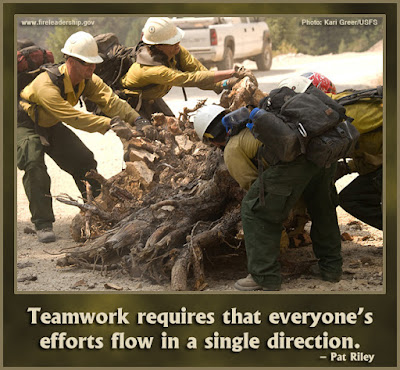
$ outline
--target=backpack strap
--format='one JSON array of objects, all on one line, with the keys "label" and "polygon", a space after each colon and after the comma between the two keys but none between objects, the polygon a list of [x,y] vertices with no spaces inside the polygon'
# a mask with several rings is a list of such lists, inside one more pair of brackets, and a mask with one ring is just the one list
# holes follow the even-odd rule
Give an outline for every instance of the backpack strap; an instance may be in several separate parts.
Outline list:
[{"label": "backpack strap", "polygon": [[383,86],[378,86],[378,87],[371,89],[359,90],[347,96],[345,96],[337,100],[338,103],[344,106],[347,105],[353,104],[357,102],[362,99],[383,99]]},{"label": "backpack strap", "polygon": [[47,73],[53,84],[59,88],[60,90],[61,96],[62,96],[64,100],[66,100],[66,96],[64,84],[63,80],[64,74],[62,74],[59,70],[59,65],[55,65],[50,67],[45,67],[43,68]]},{"label": "backpack strap", "polygon": [[[181,54],[181,48],[179,52],[175,57],[176,63],[176,65],[177,69],[183,72],[180,62]],[[184,96],[185,101],[189,100],[187,98],[187,96],[186,91],[184,87],[182,87],[182,91]]]},{"label": "backpack strap", "polygon": [[[62,73],[58,70],[59,64],[57,65],[47,66],[43,66],[38,69],[43,70],[41,71],[46,71],[53,84],[57,86],[60,90],[62,98],[66,101],[66,97],[65,90],[63,80],[64,74],[60,74]],[[27,101],[34,106],[34,128],[36,132],[39,136],[41,142],[43,146],[50,146],[48,139],[48,130],[44,127],[39,126],[38,121],[38,113],[37,104]],[[25,100],[26,99],[20,99]]]},{"label": "backpack strap", "polygon": [[[59,65],[54,65],[54,66],[47,68],[43,68],[45,69],[54,85],[56,85],[60,90],[61,95],[64,100],[68,99],[67,98],[65,91],[64,81],[63,83],[64,74],[61,73],[58,68]],[[88,83],[89,79],[85,79],[85,87],[82,93],[83,94],[84,93]],[[83,106],[82,98],[80,95],[79,100],[79,102],[82,109]]]},{"label": "backpack strap", "polygon": [[120,46],[119,46],[115,54],[115,58],[119,57],[120,59],[120,63],[117,74],[113,81],[111,82],[110,87],[112,87],[117,84],[122,75],[125,61],[129,59],[133,60],[135,59],[135,55],[133,51],[133,48],[127,48]]}]

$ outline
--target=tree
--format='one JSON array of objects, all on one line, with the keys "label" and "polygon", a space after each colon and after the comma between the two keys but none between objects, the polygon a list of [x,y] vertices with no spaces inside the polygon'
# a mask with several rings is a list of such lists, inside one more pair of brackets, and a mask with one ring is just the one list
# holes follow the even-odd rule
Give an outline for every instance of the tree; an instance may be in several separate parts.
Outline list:
[{"label": "tree", "polygon": [[144,25],[147,19],[148,18],[143,18],[139,18],[133,19],[133,20],[130,26],[130,29],[126,36],[125,43],[126,46],[133,46],[137,44],[140,41],[141,37],[141,33]]},{"label": "tree", "polygon": [[61,51],[66,41],[70,35],[80,30],[80,27],[76,26],[70,27],[56,27],[54,32],[50,33],[46,39],[46,43],[49,49],[53,52],[54,58],[56,63],[63,61],[63,55]]},{"label": "tree", "polygon": [[269,25],[272,42],[274,51],[283,52],[282,48],[288,49],[288,44],[301,53],[313,55],[320,55],[330,53],[337,53],[347,51],[362,52],[367,50],[380,40],[383,39],[383,20],[380,18],[373,19],[371,23],[369,18],[347,17],[342,19],[349,23],[345,25],[340,23],[339,17],[308,17],[306,24],[303,17],[272,16],[263,18]]}]

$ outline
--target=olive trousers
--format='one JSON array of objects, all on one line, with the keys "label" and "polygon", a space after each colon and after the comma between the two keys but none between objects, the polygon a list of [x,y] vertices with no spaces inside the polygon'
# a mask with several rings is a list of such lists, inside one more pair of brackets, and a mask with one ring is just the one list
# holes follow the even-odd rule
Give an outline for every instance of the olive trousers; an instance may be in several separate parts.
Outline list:
[{"label": "olive trousers", "polygon": [[47,139],[51,146],[43,146],[38,135],[35,130],[32,122],[29,118],[22,122],[18,122],[17,133],[17,165],[19,169],[24,171],[23,182],[24,188],[28,199],[32,222],[38,230],[50,227],[55,220],[52,205],[52,201],[50,189],[51,184],[51,180],[48,174],[44,159],[44,153],[50,156],[61,169],[71,174],[84,199],[86,196],[86,187],[82,180],[89,181],[92,187],[93,196],[97,196],[100,191],[100,184],[95,181],[86,179],[85,174],[92,169],[96,170],[97,164],[92,153],[74,133],[61,122],[50,128],[46,129]]},{"label": "olive trousers", "polygon": [[[314,253],[318,260],[321,273],[323,279],[333,281],[340,278],[342,273],[341,240],[336,211],[338,199],[333,177],[336,170],[336,163],[327,168],[320,168],[301,156],[289,163],[281,163],[267,168],[259,178],[255,181],[242,201],[242,206],[241,210],[249,272],[256,283],[267,289],[276,290],[280,288],[281,280],[279,257],[280,251],[280,241],[283,222],[288,216],[290,210],[303,194],[312,222],[310,237],[311,236]],[[260,194],[264,194],[264,203],[260,198]]]}]

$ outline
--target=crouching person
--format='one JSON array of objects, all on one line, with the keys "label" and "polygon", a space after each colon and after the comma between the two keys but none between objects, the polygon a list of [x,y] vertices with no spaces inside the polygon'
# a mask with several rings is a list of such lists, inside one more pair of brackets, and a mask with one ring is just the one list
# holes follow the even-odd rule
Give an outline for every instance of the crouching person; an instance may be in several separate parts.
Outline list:
[{"label": "crouching person", "polygon": [[[50,191],[50,181],[43,155],[48,154],[61,169],[71,174],[84,199],[86,198],[86,188],[83,182],[87,171],[96,170],[97,164],[93,154],[63,122],[75,128],[90,132],[106,133],[111,127],[119,137],[131,132],[123,120],[133,125],[140,115],[125,102],[118,98],[106,84],[97,76],[93,74],[96,64],[102,62],[102,58],[98,55],[97,45],[92,35],[85,32],[77,32],[69,37],[62,50],[66,57],[66,62],[41,73],[27,86],[22,90],[18,103],[17,146],[17,164],[19,169],[24,171],[23,183],[32,216],[31,220],[35,227],[39,241],[43,243],[53,242],[56,238],[51,225],[55,222]],[[108,117],[94,115],[73,109],[82,95],[97,104]],[[100,193],[100,185],[95,181],[89,180],[94,197]]]},{"label": "crouching person", "polygon": [[184,87],[195,87],[205,90],[212,90],[219,94],[225,89],[229,89],[243,77],[251,76],[250,72],[242,68],[238,70],[233,69],[218,71],[210,71],[205,67],[183,47],[179,44],[184,36],[184,31],[174,25],[170,18],[162,17],[149,17],[143,29],[143,40],[137,46],[136,61],[130,68],[126,75],[121,79],[121,83],[131,105],[135,107],[144,118],[151,119],[151,114],[160,112],[167,116],[174,116],[172,111],[165,102],[163,98],[173,86]]},{"label": "crouching person", "polygon": [[382,203],[383,143],[383,89],[379,87],[375,89],[359,90],[348,89],[337,93],[335,85],[326,77],[316,72],[309,72],[302,75],[312,80],[313,85],[341,104],[345,106],[347,115],[353,119],[352,124],[356,127],[360,134],[357,145],[348,162],[344,161],[339,161],[336,176],[336,180],[349,173],[357,172],[358,176],[345,187],[339,194],[340,206],[347,212],[358,219],[380,230],[383,229]]},{"label": "crouching person", "polygon": [[220,106],[205,106],[198,110],[194,118],[194,127],[199,137],[224,148],[224,158],[233,157],[240,160],[235,160],[236,164],[227,166],[235,179],[243,172],[242,185],[252,184],[243,200],[241,211],[248,265],[249,276],[235,282],[235,288],[242,291],[265,290],[280,290],[282,281],[279,262],[281,237],[283,225],[291,210],[303,195],[312,222],[311,235],[314,253],[318,259],[322,279],[333,282],[340,281],[342,273],[341,240],[336,211],[337,195],[334,185],[335,165],[322,169],[301,155],[291,162],[280,162],[268,166],[254,182],[254,168],[254,158],[262,144],[252,134],[249,129],[245,128],[228,140],[227,132],[222,121],[227,112]]}]

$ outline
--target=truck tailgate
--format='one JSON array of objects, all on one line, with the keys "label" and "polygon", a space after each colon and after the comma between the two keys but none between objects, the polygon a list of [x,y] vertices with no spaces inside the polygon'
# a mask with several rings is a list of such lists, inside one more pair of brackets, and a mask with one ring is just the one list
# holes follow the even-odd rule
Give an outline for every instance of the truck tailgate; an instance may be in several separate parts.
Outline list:
[{"label": "truck tailgate", "polygon": [[210,32],[207,26],[206,28],[184,29],[185,34],[183,39],[180,44],[190,51],[195,50],[210,49]]}]

